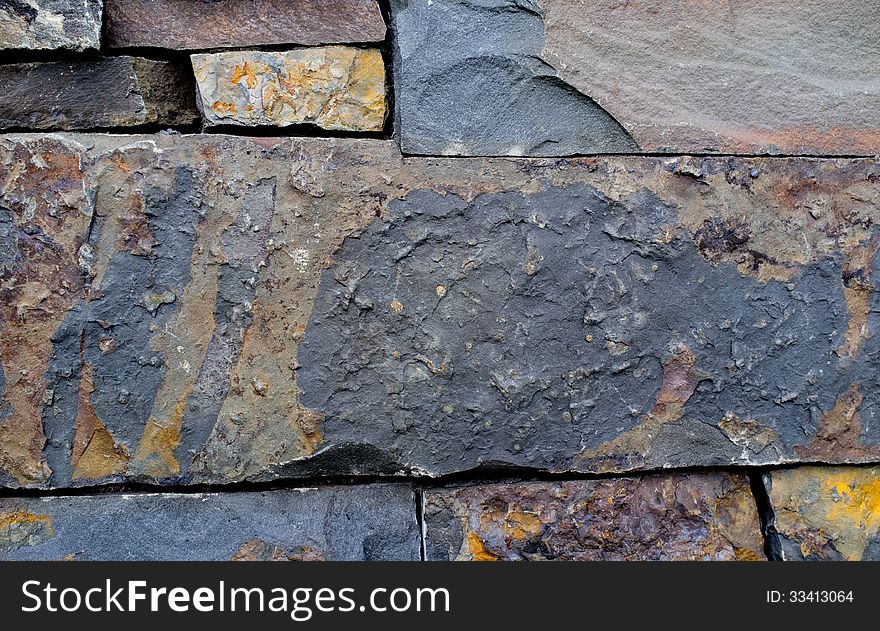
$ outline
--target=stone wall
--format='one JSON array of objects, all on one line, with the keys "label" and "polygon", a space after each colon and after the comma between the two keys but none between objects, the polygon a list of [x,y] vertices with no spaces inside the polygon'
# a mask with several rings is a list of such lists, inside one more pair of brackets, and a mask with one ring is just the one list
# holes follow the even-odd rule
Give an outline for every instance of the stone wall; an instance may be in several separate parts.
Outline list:
[{"label": "stone wall", "polygon": [[0,559],[474,559],[880,559],[880,299],[873,289],[880,244],[880,6],[855,0],[724,4],[598,0],[275,0],[6,0],[0,9]]}]

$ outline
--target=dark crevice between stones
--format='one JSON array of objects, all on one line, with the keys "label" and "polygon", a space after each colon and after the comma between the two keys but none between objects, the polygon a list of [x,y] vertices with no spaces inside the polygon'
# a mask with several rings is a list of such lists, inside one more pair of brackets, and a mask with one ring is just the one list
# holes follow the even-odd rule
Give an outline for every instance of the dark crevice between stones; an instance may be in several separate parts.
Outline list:
[{"label": "dark crevice between stones", "polygon": [[755,500],[764,541],[764,552],[769,561],[782,561],[781,550],[781,543],[775,527],[775,516],[765,483],[766,470],[758,469],[753,469],[748,472],[752,494]]},{"label": "dark crevice between stones", "polygon": [[61,128],[39,129],[24,127],[11,127],[0,129],[0,134],[55,134],[59,133],[70,134],[85,134],[100,133],[118,135],[142,135],[153,134],[170,135],[197,134],[201,128],[200,122],[187,125],[171,125],[159,123],[150,123],[141,125],[104,127],[94,127],[79,129],[69,129]]},{"label": "dark crevice between stones", "polygon": [[415,517],[419,533],[420,561],[426,561],[426,547],[427,543],[425,518],[424,513],[424,491],[421,489],[413,489],[415,508]]},{"label": "dark crevice between stones", "polygon": [[386,29],[385,38],[380,47],[385,69],[386,115],[384,127],[382,133],[384,138],[391,139],[395,138],[396,120],[396,115],[394,81],[394,69],[393,64],[395,43],[391,20],[390,0],[377,0]]},{"label": "dark crevice between stones", "polygon": [[199,126],[199,130],[205,135],[227,135],[249,137],[261,137],[282,138],[295,137],[338,138],[387,140],[388,138],[385,131],[367,132],[359,132],[336,130],[327,130],[311,124],[304,123],[286,126],[279,126],[261,125],[257,126],[231,125],[216,125],[212,126],[206,125]]},{"label": "dark crevice between stones", "polygon": [[[285,477],[276,474],[272,479],[246,479],[237,481],[210,483],[186,483],[176,479],[164,482],[148,481],[135,481],[52,488],[22,488],[0,487],[0,497],[40,497],[98,495],[112,493],[167,493],[182,494],[252,492],[307,488],[318,486],[336,486],[386,484],[409,484],[418,491],[442,488],[500,484],[508,485],[547,482],[570,482],[645,477],[655,475],[680,475],[724,472],[734,474],[749,474],[753,492],[758,503],[758,493],[763,487],[760,482],[761,474],[787,467],[764,467],[760,468],[704,466],[651,469],[609,473],[549,472],[522,467],[485,464],[469,470],[433,477],[418,475],[405,471],[390,474],[388,467],[377,473],[335,473],[321,466],[314,466],[310,473],[303,467],[296,470],[302,477]],[[770,504],[765,491],[759,509]],[[753,475],[757,475],[759,489],[755,488]],[[809,466],[809,462],[797,466]]]}]

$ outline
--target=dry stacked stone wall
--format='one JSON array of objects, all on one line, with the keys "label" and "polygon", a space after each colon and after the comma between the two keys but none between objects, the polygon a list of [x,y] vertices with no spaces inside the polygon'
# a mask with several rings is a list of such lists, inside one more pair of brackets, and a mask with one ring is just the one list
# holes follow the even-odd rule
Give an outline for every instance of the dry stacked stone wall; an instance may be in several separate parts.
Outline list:
[{"label": "dry stacked stone wall", "polygon": [[880,559],[880,295],[872,288],[880,270],[880,4],[858,0],[745,0],[735,3],[557,0],[0,0],[0,559],[516,560],[521,559]]}]

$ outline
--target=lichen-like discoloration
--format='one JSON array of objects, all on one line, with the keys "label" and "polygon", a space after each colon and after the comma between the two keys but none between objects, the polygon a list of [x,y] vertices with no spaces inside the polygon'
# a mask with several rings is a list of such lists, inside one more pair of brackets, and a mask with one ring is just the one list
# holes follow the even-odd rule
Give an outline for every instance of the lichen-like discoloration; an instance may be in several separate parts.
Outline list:
[{"label": "lichen-like discoloration", "polygon": [[102,17],[102,0],[13,0],[0,3],[0,49],[50,50],[61,49],[77,51],[100,48]]},{"label": "lichen-like discoloration", "polygon": [[745,476],[697,473],[685,475],[677,474],[576,482],[505,484],[425,491],[426,555],[431,560],[763,560],[759,519]]},{"label": "lichen-like discoloration", "polygon": [[880,560],[880,472],[877,468],[839,467],[815,467],[811,466],[774,471],[766,475],[765,479],[773,512],[773,526],[779,540],[781,553],[785,560],[810,559],[839,560]]},{"label": "lichen-like discoloration", "polygon": [[5,555],[23,547],[35,545],[52,538],[55,534],[51,518],[44,514],[35,514],[22,509],[0,511],[0,555]]},{"label": "lichen-like discoloration", "polygon": [[306,123],[330,130],[365,131],[381,131],[384,125],[386,110],[384,61],[379,50],[336,46],[300,49],[284,52],[243,51],[192,55],[192,62],[198,87],[200,108],[207,124],[266,125],[283,126]]},{"label": "lichen-like discoloration", "polygon": [[[4,136],[0,220],[0,267],[8,309],[3,318],[0,430],[2,484],[61,487],[127,480],[187,484],[312,475],[415,472],[433,475],[502,464],[554,471],[618,471],[662,467],[804,461],[867,462],[877,458],[876,293],[868,286],[879,260],[872,253],[880,200],[877,160],[681,158],[487,159],[402,159],[393,141],[169,136]],[[846,298],[855,278],[867,309],[855,310]]]}]

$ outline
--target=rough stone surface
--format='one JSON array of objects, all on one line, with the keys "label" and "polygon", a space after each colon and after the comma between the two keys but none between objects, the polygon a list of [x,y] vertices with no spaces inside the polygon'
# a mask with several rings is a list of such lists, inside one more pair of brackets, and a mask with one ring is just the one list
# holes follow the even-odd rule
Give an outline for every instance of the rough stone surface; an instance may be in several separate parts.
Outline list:
[{"label": "rough stone surface", "polygon": [[549,156],[633,151],[638,148],[623,128],[592,100],[558,78],[555,70],[540,58],[543,44],[543,25],[539,6],[531,0],[391,0],[396,104],[401,147],[405,153],[435,155],[516,155]]},{"label": "rough stone surface", "polygon": [[757,509],[746,476],[721,473],[693,473],[574,482],[506,484],[426,491],[424,502],[426,559],[431,560],[755,560],[765,559]]},{"label": "rough stone surface", "polygon": [[31,50],[62,49],[80,51],[100,48],[102,20],[102,0],[3,0],[0,4],[0,49],[27,49]]},{"label": "rough stone surface", "polygon": [[400,112],[400,131],[403,151],[419,154],[495,154],[558,155],[639,149],[651,152],[709,152],[872,155],[880,152],[880,48],[877,44],[880,4],[855,0],[786,0],[770,3],[759,0],[739,1],[733,9],[728,3],[588,0],[393,0],[392,20],[396,38],[395,83]]},{"label": "rough stone surface", "polygon": [[419,560],[419,537],[413,491],[406,485],[370,485],[282,491],[205,494],[127,494],[21,499],[0,499],[0,560]]},{"label": "rough stone surface", "polygon": [[201,2],[173,0],[105,0],[107,44],[112,47],[153,47],[179,49],[201,49],[289,44],[309,45],[382,41],[385,36],[385,25],[376,0],[224,0],[220,2]]},{"label": "rough stone surface", "polygon": [[769,3],[757,0],[728,3],[594,0],[540,0],[546,34],[543,58],[557,69],[564,80],[591,97],[622,124],[645,151],[819,154],[878,154],[880,145],[880,4],[858,0],[785,0]]},{"label": "rough stone surface", "polygon": [[612,472],[669,467],[815,462],[871,462],[879,458],[876,292],[880,164],[874,159],[609,158],[605,159],[401,159],[394,141],[114,135],[4,136],[0,145],[0,361],[0,470],[7,485],[64,487],[122,480],[184,484],[348,473],[441,474],[498,466],[554,471]]},{"label": "rough stone surface", "polygon": [[773,527],[776,531],[781,557],[786,560],[880,560],[880,467],[800,467],[792,469],[776,470],[764,476],[773,512]]},{"label": "rough stone surface", "polygon": [[46,62],[0,65],[0,129],[22,128],[48,130],[67,130],[133,126],[149,124],[182,125],[194,123],[198,115],[195,108],[194,85],[187,69],[174,63],[149,60],[135,57],[110,57],[92,61]]},{"label": "rough stone surface", "polygon": [[300,49],[283,52],[244,51],[192,55],[192,61],[199,93],[199,105],[206,123],[211,125],[228,124],[256,126],[261,125],[286,126],[296,124],[312,124],[327,130],[366,131],[381,131],[384,125],[386,109],[384,64],[379,50],[335,46]]}]

